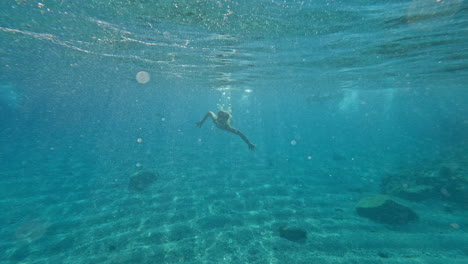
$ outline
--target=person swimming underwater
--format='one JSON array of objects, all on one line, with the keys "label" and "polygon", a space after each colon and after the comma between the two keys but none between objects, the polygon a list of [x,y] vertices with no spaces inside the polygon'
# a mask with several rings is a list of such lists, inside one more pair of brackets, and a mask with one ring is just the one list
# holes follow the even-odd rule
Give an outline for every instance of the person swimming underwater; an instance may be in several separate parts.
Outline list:
[{"label": "person swimming underwater", "polygon": [[240,136],[243,141],[247,144],[250,150],[255,150],[255,145],[253,145],[243,133],[236,129],[231,126],[231,115],[230,113],[226,111],[220,110],[217,115],[212,112],[211,111],[207,113],[201,121],[196,123],[196,126],[201,128],[206,119],[211,118],[216,126],[220,129],[227,131]]}]

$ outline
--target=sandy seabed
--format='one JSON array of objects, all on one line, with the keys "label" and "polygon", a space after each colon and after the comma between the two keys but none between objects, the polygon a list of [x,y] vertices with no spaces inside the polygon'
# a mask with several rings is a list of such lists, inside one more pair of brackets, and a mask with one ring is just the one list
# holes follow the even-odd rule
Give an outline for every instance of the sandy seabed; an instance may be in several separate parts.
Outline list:
[{"label": "sandy seabed", "polygon": [[[356,214],[355,205],[360,198],[378,193],[379,166],[362,161],[367,167],[353,165],[346,161],[315,162],[304,158],[263,157],[259,154],[252,158],[227,158],[216,162],[205,162],[204,155],[198,155],[180,150],[180,155],[142,160],[141,167],[131,166],[136,160],[122,162],[87,160],[61,155],[51,162],[26,162],[14,165],[5,165],[0,177],[2,193],[0,203],[3,216],[0,221],[0,247],[1,263],[43,264],[50,263],[105,263],[112,264],[135,263],[224,263],[228,264],[249,263],[267,264],[276,263],[373,263],[468,263],[467,211],[462,210],[446,211],[443,202],[437,201],[416,203],[404,202],[418,213],[420,220],[409,225],[393,227],[373,222]],[[129,176],[140,169],[158,171],[158,180],[142,191],[128,191]],[[280,237],[278,229],[283,226],[296,227],[307,231],[307,241],[295,242]]]}]

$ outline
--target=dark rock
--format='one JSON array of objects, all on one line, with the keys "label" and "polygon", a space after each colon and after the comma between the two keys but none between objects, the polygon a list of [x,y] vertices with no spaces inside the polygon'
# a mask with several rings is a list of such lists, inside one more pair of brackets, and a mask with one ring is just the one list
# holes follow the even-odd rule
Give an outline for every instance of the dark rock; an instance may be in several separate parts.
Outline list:
[{"label": "dark rock", "polygon": [[293,227],[283,226],[279,228],[279,234],[282,238],[295,242],[305,242],[307,238],[307,233],[304,229]]},{"label": "dark rock", "polygon": [[378,256],[382,258],[389,258],[390,256],[388,253],[384,252],[378,252]]},{"label": "dark rock", "polygon": [[390,196],[384,195],[377,195],[375,196],[367,197],[360,200],[357,205],[356,208],[358,215],[368,218],[374,221],[386,224],[395,225],[407,224],[409,222],[417,220],[418,218],[417,214],[411,209],[394,201]]},{"label": "dark rock", "polygon": [[130,178],[130,180],[128,186],[128,190],[133,191],[142,191],[150,185],[155,182],[157,178],[157,174],[154,173],[150,171],[141,171],[134,173]]}]

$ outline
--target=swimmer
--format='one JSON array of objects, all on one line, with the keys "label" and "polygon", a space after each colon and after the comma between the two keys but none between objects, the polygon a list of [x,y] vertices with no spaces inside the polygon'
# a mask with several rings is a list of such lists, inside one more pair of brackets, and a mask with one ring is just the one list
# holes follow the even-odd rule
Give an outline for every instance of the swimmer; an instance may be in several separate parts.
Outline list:
[{"label": "swimmer", "polygon": [[235,134],[240,136],[243,141],[247,144],[250,150],[255,150],[255,145],[253,145],[243,133],[236,129],[231,126],[231,114],[228,112],[221,110],[220,110],[217,115],[212,112],[211,111],[207,113],[201,121],[196,123],[196,127],[201,127],[206,120],[207,118],[211,118],[215,124],[218,128]]}]

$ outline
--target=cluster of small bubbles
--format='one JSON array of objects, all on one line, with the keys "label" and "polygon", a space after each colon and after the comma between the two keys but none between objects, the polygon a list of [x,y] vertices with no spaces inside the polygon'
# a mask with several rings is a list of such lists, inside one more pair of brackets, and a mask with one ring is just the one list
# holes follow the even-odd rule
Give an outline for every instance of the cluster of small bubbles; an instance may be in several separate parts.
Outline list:
[{"label": "cluster of small bubbles", "polygon": [[290,144],[293,146],[295,146],[297,144],[296,140],[291,140]]},{"label": "cluster of small bubbles", "polygon": [[150,75],[149,73],[144,71],[139,71],[141,72],[138,72],[136,76],[136,81],[137,79],[138,83],[144,84],[150,81]]},{"label": "cluster of small bubbles", "polygon": [[138,138],[137,141],[139,143],[141,143],[143,141],[142,138]]}]

